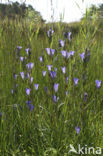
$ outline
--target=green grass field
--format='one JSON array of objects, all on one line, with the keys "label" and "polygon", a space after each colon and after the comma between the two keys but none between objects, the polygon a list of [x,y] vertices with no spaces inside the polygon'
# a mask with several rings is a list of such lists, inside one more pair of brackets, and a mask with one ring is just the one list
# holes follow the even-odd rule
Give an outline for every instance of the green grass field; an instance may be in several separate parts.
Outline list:
[{"label": "green grass field", "polygon": [[[31,23],[27,24],[25,22],[21,23],[17,22],[18,21],[8,23],[8,20],[0,24],[0,156],[75,156],[75,153],[69,153],[71,143],[77,150],[77,145],[81,143],[81,146],[95,147],[99,147],[103,148],[103,88],[102,84],[103,80],[103,31],[98,22],[94,20],[90,22],[85,19],[79,23],[79,29],[77,34],[72,32],[71,39],[64,38],[65,27],[62,22],[56,24],[51,24],[52,28],[54,31],[51,38],[46,35],[50,27],[49,25],[40,26],[36,26]],[[64,46],[59,44],[59,40],[65,40]],[[48,70],[48,65],[52,65],[51,71]],[[81,53],[85,52],[81,59],[80,55]],[[51,50],[46,48],[56,49],[55,50]],[[24,50],[30,47],[30,50]],[[96,84],[96,80],[102,80],[99,81]],[[69,28],[67,32],[71,31]],[[21,48],[16,46],[21,46]]]}]

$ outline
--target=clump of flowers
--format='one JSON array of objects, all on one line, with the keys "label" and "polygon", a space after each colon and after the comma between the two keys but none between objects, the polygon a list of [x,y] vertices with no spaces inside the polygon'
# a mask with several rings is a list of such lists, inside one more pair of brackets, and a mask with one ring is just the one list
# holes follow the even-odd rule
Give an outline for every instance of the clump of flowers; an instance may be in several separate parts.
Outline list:
[{"label": "clump of flowers", "polygon": [[66,67],[64,66],[65,67],[61,67],[62,73],[65,74],[66,72]]},{"label": "clump of flowers", "polygon": [[64,47],[65,45],[65,40],[59,40],[59,45],[60,47]]},{"label": "clump of flowers", "polygon": [[85,91],[84,96],[84,100],[86,103],[88,95]]},{"label": "clump of flowers", "polygon": [[101,80],[97,80],[95,81],[96,83],[96,88],[100,88],[101,86]]},{"label": "clump of flowers", "polygon": [[75,130],[76,128],[76,133],[79,134],[80,132],[80,127],[79,126],[77,127],[76,125]]},{"label": "clump of flowers", "polygon": [[72,79],[74,80],[74,84],[77,85],[78,85],[78,83],[79,79],[77,78]]},{"label": "clump of flowers", "polygon": [[26,88],[26,94],[29,95],[30,95],[31,89],[30,88]]},{"label": "clump of flowers", "polygon": [[34,84],[35,89],[37,92],[39,85],[39,84]]},{"label": "clump of flowers", "polygon": [[34,64],[35,63],[30,63],[32,62],[29,63],[26,65],[28,70],[31,70],[33,68]]},{"label": "clump of flowers", "polygon": [[25,77],[25,76],[24,72],[20,72],[21,78],[24,79]]},{"label": "clump of flowers", "polygon": [[54,66],[52,65],[47,65],[48,71],[51,71],[51,68]]},{"label": "clump of flowers", "polygon": [[31,103],[32,102],[28,100],[27,102],[26,100],[27,105],[31,112],[33,111],[34,107]]},{"label": "clump of flowers", "polygon": [[55,31],[51,28],[47,31],[47,35],[49,38],[52,37],[52,36],[54,32]]},{"label": "clump of flowers", "polygon": [[42,71],[43,78],[44,77],[46,76],[46,71]]},{"label": "clump of flowers", "polygon": [[56,103],[59,101],[59,97],[58,97],[55,95],[53,95],[53,102]]},{"label": "clump of flowers", "polygon": [[67,41],[71,41],[71,38],[72,32],[64,32],[64,38],[67,39],[69,40]]},{"label": "clump of flowers", "polygon": [[58,90],[59,85],[60,84],[56,83],[54,85],[54,91],[57,92]]},{"label": "clump of flowers", "polygon": [[63,51],[61,51],[62,56],[65,58],[66,58],[67,53],[64,49]]}]

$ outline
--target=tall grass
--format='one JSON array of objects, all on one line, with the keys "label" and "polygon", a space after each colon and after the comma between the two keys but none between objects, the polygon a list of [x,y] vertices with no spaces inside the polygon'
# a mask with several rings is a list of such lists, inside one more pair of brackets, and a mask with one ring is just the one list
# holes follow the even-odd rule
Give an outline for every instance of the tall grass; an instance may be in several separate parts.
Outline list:
[{"label": "tall grass", "polygon": [[[75,148],[79,144],[84,145],[96,147],[100,145],[101,149],[103,145],[103,126],[102,122],[103,114],[103,86],[97,89],[95,80],[101,80],[103,83],[103,74],[102,70],[103,62],[103,42],[102,33],[98,32],[99,26],[95,20],[90,22],[86,18],[79,24],[79,31],[76,35],[72,33],[71,40],[65,39],[65,47],[60,47],[58,43],[59,39],[64,40],[63,32],[67,31],[61,22],[55,26],[53,24],[51,29],[56,30],[50,39],[47,35],[48,27],[44,27],[44,32],[40,34],[41,27],[32,25],[32,23],[27,24],[26,22],[21,23],[17,22],[10,22],[6,21],[0,25],[0,91],[0,155],[5,156],[39,156],[55,156],[59,155],[61,156],[76,155],[69,152],[71,143]],[[86,49],[90,51],[90,59],[85,65],[85,62],[81,60],[80,54],[86,51]],[[63,57],[61,53],[62,50],[71,51],[75,51],[74,55],[68,59]],[[56,78],[52,80],[50,73],[47,68],[47,65],[53,65],[52,69],[54,72],[57,67]],[[47,53],[45,48],[55,49],[55,55],[50,57]],[[30,62],[34,63],[33,69],[29,71],[28,70],[26,65]],[[58,91],[56,93],[53,87],[54,83],[59,83]],[[20,56],[26,57],[26,62],[20,62]],[[31,89],[30,95],[26,95],[26,87]],[[60,98],[55,103],[53,100],[53,95]],[[26,48],[30,48],[30,55],[28,56],[25,50]],[[64,75],[60,67],[66,67],[66,72]],[[78,78],[79,80],[77,85],[74,84],[74,78]],[[20,72],[24,72],[25,78],[21,79]],[[35,90],[34,84],[39,84],[38,91]],[[80,127],[80,131],[77,135],[76,127]],[[46,75],[44,78],[41,71],[46,71]],[[22,46],[22,49],[18,52],[17,46]],[[39,57],[43,56],[43,62],[40,62]],[[31,101],[31,106],[26,103],[27,100]],[[28,78],[26,77],[28,71],[31,76]],[[33,83],[30,82],[30,77],[33,77]],[[84,100],[85,93],[87,93],[87,99]],[[17,74],[17,79],[14,78],[14,74]],[[69,77],[68,83],[64,80]],[[44,90],[46,86],[48,90]]]}]

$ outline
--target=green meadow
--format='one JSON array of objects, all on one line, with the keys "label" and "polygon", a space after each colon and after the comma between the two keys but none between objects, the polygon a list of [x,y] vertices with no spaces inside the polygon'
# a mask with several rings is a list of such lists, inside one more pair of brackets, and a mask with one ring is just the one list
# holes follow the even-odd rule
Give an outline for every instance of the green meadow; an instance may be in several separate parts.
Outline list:
[{"label": "green meadow", "polygon": [[[8,17],[2,22],[0,22],[0,155],[3,156],[75,156],[75,153],[69,153],[70,148],[70,144],[74,146],[76,150],[79,143],[83,148],[86,144],[89,147],[99,147],[103,148],[103,85],[102,87],[103,79],[103,35],[102,20],[97,20],[95,17],[91,20],[87,19],[87,14],[81,22],[68,24],[62,22],[45,24],[37,24],[23,20],[8,20]],[[66,35],[66,33],[71,32],[69,40]],[[47,66],[51,64],[51,69]],[[49,31],[49,36],[46,32]],[[90,155],[92,156],[92,151]],[[63,44],[61,44],[61,40]]]}]

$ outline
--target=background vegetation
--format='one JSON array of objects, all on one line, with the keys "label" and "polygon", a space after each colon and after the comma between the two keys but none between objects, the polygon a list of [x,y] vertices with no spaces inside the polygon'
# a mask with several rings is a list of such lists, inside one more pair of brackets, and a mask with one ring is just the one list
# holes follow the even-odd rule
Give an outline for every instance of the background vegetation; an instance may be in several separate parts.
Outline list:
[{"label": "background vegetation", "polygon": [[41,12],[36,11],[31,5],[26,6],[26,5],[25,3],[21,3],[21,4],[17,2],[12,3],[14,2],[7,4],[5,4],[1,3],[0,6],[0,17],[3,21],[6,17],[10,20],[20,19],[19,20],[19,21],[25,18],[30,21],[32,20],[32,22],[34,21],[38,23],[39,22],[45,22],[45,19],[44,21],[40,13]]}]

